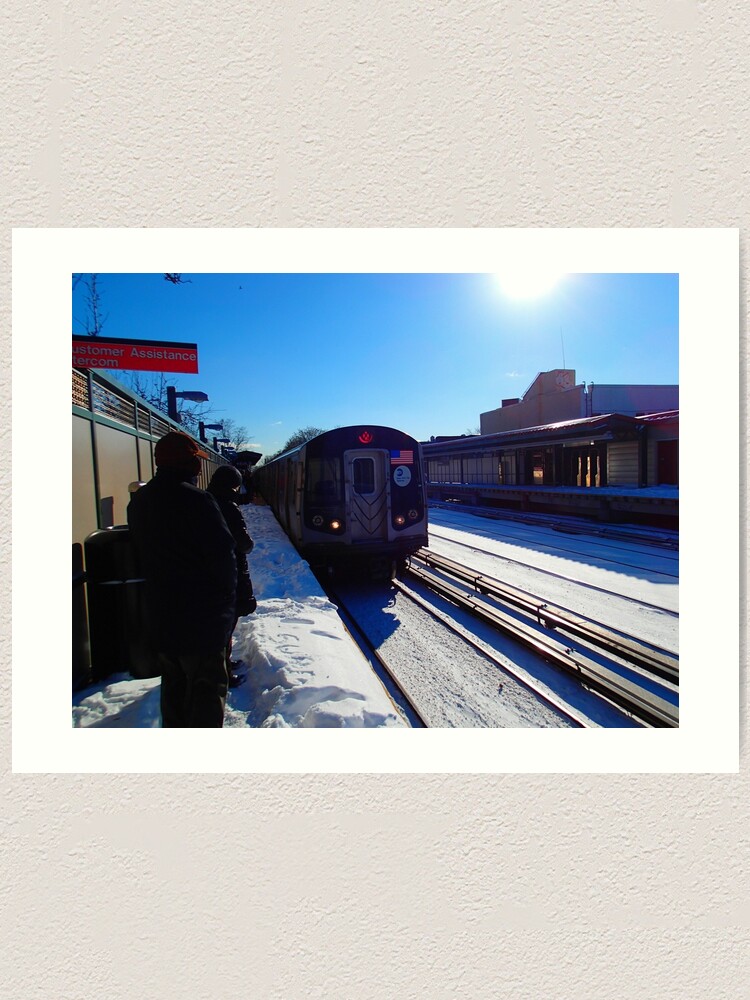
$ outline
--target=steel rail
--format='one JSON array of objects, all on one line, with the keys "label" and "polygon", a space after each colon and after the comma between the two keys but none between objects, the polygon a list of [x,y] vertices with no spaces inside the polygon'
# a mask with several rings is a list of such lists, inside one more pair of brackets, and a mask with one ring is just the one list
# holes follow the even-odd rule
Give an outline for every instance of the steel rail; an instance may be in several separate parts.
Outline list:
[{"label": "steel rail", "polygon": [[[324,590],[331,601],[336,606],[344,626],[350,633],[354,642],[366,656],[375,659],[388,677],[395,688],[407,704],[409,709],[413,714],[418,724],[415,728],[429,728],[428,724],[409,692],[384,659],[359,625],[344,601],[338,593],[331,590],[329,586],[324,586]],[[392,692],[388,691],[388,695],[393,700]]]},{"label": "steel rail", "polygon": [[[574,538],[586,535],[587,542],[596,548],[591,552],[598,561],[640,569],[644,568],[642,561],[637,561],[639,557],[657,558],[665,564],[658,572],[668,576],[679,575],[670,571],[669,565],[679,565],[679,552],[653,551],[657,547],[637,538],[611,537],[576,529],[540,524],[523,524],[519,522],[499,523],[498,519],[485,519],[494,521],[492,526],[483,530],[470,529],[481,537],[504,542],[522,541],[526,536],[524,532],[529,528],[533,529],[540,545],[556,552],[572,552],[579,555],[579,547],[574,547]],[[460,530],[461,522],[452,523],[433,521],[433,526]],[[539,537],[539,532],[547,532],[544,538]],[[626,561],[627,557],[635,561]]]},{"label": "steel rail", "polygon": [[[678,613],[668,608],[618,593],[607,588],[583,581],[574,577],[536,566],[526,561],[518,559],[487,549],[481,548],[476,544],[459,541],[434,531],[434,526],[430,526],[432,533],[450,544],[469,549],[472,551],[486,554],[507,563],[534,569],[541,574],[552,578],[574,583],[592,592],[610,595],[631,604],[636,604],[644,608],[664,613],[676,618],[678,617]],[[486,540],[493,540],[488,535]],[[486,536],[477,536],[478,539]]]},{"label": "steel rail", "polygon": [[535,628],[488,604],[484,596],[476,597],[431,573],[429,569],[421,569],[410,562],[405,572],[422,581],[425,585],[537,653],[542,658],[576,677],[584,684],[650,727],[678,727],[678,708],[659,696],[645,691],[637,685],[580,652],[575,652],[552,638],[541,635]]},{"label": "steel rail", "polygon": [[675,550],[679,549],[679,537],[676,531],[653,529],[643,526],[635,526],[631,528],[609,524],[602,524],[579,517],[516,511],[511,509],[479,507],[459,503],[431,500],[428,506],[469,514],[491,520],[506,520],[532,526],[536,525],[565,533],[589,535],[593,537],[610,538],[621,540],[631,540],[639,544],[643,544]]},{"label": "steel rail", "polygon": [[395,578],[392,582],[394,587],[428,613],[510,677],[580,728],[593,728],[592,723],[577,713],[567,704],[520,674],[483,644],[460,628],[457,624],[441,613],[399,580]]},{"label": "steel rail", "polygon": [[412,558],[472,585],[476,591],[517,608],[546,628],[567,633],[645,669],[657,676],[677,685],[679,681],[679,660],[674,654],[647,643],[635,637],[625,636],[606,626],[580,616],[573,616],[561,608],[532,597],[527,593],[486,575],[478,573],[469,567],[437,554],[427,549],[421,549]]}]

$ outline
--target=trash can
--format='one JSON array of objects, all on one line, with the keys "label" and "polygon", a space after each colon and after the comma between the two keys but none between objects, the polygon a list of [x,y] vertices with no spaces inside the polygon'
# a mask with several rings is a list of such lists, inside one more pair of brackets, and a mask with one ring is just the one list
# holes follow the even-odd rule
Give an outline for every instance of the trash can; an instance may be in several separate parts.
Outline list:
[{"label": "trash can", "polygon": [[72,548],[72,689],[77,690],[87,685],[91,681],[90,658],[85,589],[85,576],[83,562],[83,546],[79,543],[73,543]]},{"label": "trash can", "polygon": [[92,678],[98,681],[115,673],[127,672],[137,679],[158,676],[156,656],[147,643],[144,581],[139,571],[137,557],[131,541],[128,525],[120,525],[94,531],[84,541],[88,604]]}]

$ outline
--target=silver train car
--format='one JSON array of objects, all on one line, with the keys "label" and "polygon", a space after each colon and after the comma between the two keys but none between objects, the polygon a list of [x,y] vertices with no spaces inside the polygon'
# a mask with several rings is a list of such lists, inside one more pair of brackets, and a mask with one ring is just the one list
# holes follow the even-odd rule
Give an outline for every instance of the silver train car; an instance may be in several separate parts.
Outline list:
[{"label": "silver train car", "polygon": [[265,499],[301,555],[314,567],[367,563],[374,572],[393,568],[427,543],[427,511],[420,444],[404,432],[384,426],[360,425],[330,430],[283,454],[253,471],[253,488]]}]

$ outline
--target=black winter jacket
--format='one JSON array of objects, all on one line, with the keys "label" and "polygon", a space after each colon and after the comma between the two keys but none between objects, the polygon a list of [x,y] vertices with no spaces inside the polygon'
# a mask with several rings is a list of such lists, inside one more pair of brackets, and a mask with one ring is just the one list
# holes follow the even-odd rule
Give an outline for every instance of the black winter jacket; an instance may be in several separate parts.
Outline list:
[{"label": "black winter jacket", "polygon": [[174,654],[191,652],[204,653],[222,650],[228,641],[234,623],[237,574],[234,540],[214,499],[173,470],[159,469],[154,478],[133,495],[128,507],[128,523],[145,580],[146,598],[151,640],[156,650]]},{"label": "black winter jacket", "polygon": [[246,555],[253,549],[254,543],[247,530],[244,518],[236,502],[236,494],[215,488],[210,485],[208,491],[214,498],[234,539],[237,568],[237,615],[246,614],[247,602],[254,597],[252,582],[249,574]]}]

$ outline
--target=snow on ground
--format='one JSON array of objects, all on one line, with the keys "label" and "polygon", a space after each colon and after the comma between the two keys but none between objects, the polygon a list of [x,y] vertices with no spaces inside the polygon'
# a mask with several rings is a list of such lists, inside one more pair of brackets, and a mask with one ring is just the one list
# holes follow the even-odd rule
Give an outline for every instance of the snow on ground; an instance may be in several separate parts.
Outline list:
[{"label": "snow on ground", "polygon": [[[593,536],[556,534],[543,526],[525,525],[521,528],[467,513],[443,510],[430,510],[430,547],[436,552],[540,597],[545,601],[564,607],[675,652],[679,646],[678,635],[679,581],[676,554],[668,554],[637,542],[620,541],[608,552],[613,543]],[[665,610],[644,606],[638,602],[649,602]]]},{"label": "snow on ground", "polygon": [[[357,583],[342,588],[345,603],[362,630],[385,658],[429,727],[462,728],[563,728],[571,725],[570,721],[483,655],[467,644],[463,638],[440,626],[430,614],[392,584]],[[447,619],[466,626],[460,631],[471,636],[492,634],[491,628],[430,591],[415,580],[409,579],[407,590],[420,596]],[[494,632],[494,643],[484,643],[490,651],[494,648],[500,661],[507,664],[513,662],[497,648],[504,641]],[[568,690],[575,696],[580,686],[568,680]]]},{"label": "snow on ground", "polygon": [[[235,632],[233,656],[247,665],[245,684],[229,692],[225,720],[226,727],[399,727],[407,724],[345,629],[337,613],[267,507],[249,505],[242,508],[255,547],[248,560],[258,602],[257,613],[240,620]],[[678,619],[672,614],[632,603],[646,598],[676,611],[678,603],[677,559],[638,542],[602,540],[585,534],[569,536],[538,526],[504,524],[457,511],[431,510],[430,547],[560,605],[676,651],[678,643]],[[434,725],[549,726],[556,722],[530,716],[521,697],[511,706],[512,685],[504,683],[501,697],[494,672],[492,698],[484,689],[490,681],[471,667],[477,656],[451,648],[444,657],[445,686],[435,682],[434,671],[440,648],[433,625],[427,625],[420,657],[414,616],[388,587],[375,592],[369,611],[375,638],[415,683],[423,672],[429,678],[427,704],[434,704]],[[73,696],[73,726],[160,727],[158,678],[141,681],[120,674]],[[545,682],[570,700],[571,693],[558,687],[564,682],[549,678]],[[481,722],[466,716],[478,702]],[[603,717],[597,721],[604,726],[622,724]],[[513,709],[512,718],[501,715],[505,708]],[[461,711],[450,715],[451,704]],[[580,709],[591,715],[590,705]]]},{"label": "snow on ground", "polygon": [[[246,682],[228,693],[225,727],[395,727],[407,725],[344,627],[334,606],[328,601],[306,563],[299,556],[267,507],[249,505],[241,507],[255,547],[247,560],[259,606],[254,614],[240,619],[234,634],[233,658],[245,661]],[[159,679],[137,680],[121,674],[73,695],[73,726],[159,727]]]}]

